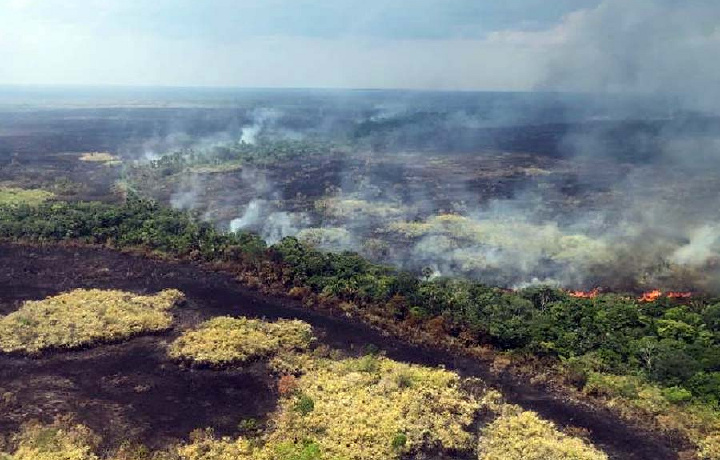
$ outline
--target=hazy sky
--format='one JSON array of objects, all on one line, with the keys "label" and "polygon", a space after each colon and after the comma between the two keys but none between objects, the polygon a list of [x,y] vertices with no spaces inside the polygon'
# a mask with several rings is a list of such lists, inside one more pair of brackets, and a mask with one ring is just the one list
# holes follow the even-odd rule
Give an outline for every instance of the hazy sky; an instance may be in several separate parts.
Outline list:
[{"label": "hazy sky", "polygon": [[[541,84],[547,86],[548,64],[562,62],[562,55],[582,40],[604,40],[601,26],[609,20],[620,40],[647,17],[653,18],[667,8],[687,10],[686,4],[705,5],[696,18],[720,11],[720,0],[386,0],[0,0],[0,84],[81,84],[282,87],[315,87],[527,90]],[[720,37],[716,26],[706,25],[701,37]],[[621,19],[634,13],[639,16],[623,26]],[[584,35],[585,28],[592,29],[598,37]]]}]

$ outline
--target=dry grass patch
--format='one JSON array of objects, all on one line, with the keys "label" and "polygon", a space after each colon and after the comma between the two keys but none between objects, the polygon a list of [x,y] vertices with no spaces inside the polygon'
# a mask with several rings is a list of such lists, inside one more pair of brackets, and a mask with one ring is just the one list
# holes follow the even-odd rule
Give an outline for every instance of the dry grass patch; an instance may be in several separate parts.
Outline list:
[{"label": "dry grass patch", "polygon": [[24,204],[32,206],[36,206],[56,196],[51,192],[39,189],[25,189],[13,187],[0,187],[0,205],[19,205]]},{"label": "dry grass patch", "polygon": [[316,210],[326,216],[337,218],[363,218],[367,217],[380,218],[396,218],[407,212],[401,207],[391,204],[371,202],[366,200],[350,197],[331,197],[315,201],[314,205]]},{"label": "dry grass patch", "polygon": [[172,317],[168,310],[185,297],[178,290],[166,290],[154,295],[144,296],[116,290],[78,289],[39,301],[26,301],[19,310],[0,318],[0,350],[7,353],[18,352],[33,354],[49,349],[60,348],[71,349],[99,342],[114,341],[143,333],[167,329],[172,324]]},{"label": "dry grass patch", "polygon": [[235,363],[242,363],[259,358],[271,357],[282,351],[306,350],[313,340],[311,325],[297,320],[279,320],[273,323],[245,318],[217,317],[203,323],[195,330],[186,332],[169,346],[169,355],[174,358],[209,365],[225,365]]},{"label": "dry grass patch", "polygon": [[527,411],[510,411],[502,415],[482,431],[478,448],[478,460],[607,460],[608,456],[581,439],[569,436],[559,431],[553,423],[540,419],[537,414]]},{"label": "dry grass patch", "polygon": [[83,154],[78,158],[82,161],[101,163],[112,165],[122,164],[118,157],[107,152],[88,152]]}]

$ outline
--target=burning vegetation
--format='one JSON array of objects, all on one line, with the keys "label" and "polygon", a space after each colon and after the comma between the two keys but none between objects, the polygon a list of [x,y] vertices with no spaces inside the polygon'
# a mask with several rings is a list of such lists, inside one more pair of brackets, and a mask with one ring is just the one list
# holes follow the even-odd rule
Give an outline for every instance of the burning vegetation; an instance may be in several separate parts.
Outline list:
[{"label": "burning vegetation", "polygon": [[597,297],[600,293],[600,290],[596,288],[590,291],[569,291],[568,293],[571,297],[582,298],[592,299]]}]

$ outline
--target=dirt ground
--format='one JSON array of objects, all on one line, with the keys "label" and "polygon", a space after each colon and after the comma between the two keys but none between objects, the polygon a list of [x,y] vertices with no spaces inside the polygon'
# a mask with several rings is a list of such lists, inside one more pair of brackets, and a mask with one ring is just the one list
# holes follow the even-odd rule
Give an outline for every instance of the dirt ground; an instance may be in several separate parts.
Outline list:
[{"label": "dirt ground", "polygon": [[[206,271],[190,265],[150,260],[109,250],[50,246],[40,247],[0,244],[0,313],[5,314],[16,309],[24,299],[38,299],[74,288],[116,288],[142,293],[156,292],[164,288],[178,288],[187,294],[188,304],[177,309],[177,325],[186,326],[211,316],[226,314],[269,318],[296,318],[312,323],[321,343],[352,353],[360,353],[369,343],[377,346],[393,359],[430,365],[443,365],[465,376],[478,376],[501,391],[510,403],[516,403],[562,425],[585,429],[594,443],[617,459],[678,459],[672,441],[630,427],[610,413],[566,401],[543,388],[507,375],[495,376],[479,361],[406,344],[349,319],[301,308],[291,300],[270,298],[247,289],[227,275]],[[214,371],[182,368],[166,358],[163,346],[177,331],[159,335],[140,337],[126,342],[73,352],[52,354],[39,359],[0,356],[1,431],[6,433],[14,430],[24,421],[34,418],[49,420],[56,414],[75,413],[78,419],[103,435],[108,446],[128,438],[157,447],[185,437],[195,428],[213,427],[220,435],[237,433],[237,423],[244,418],[262,419],[276,405],[272,382],[260,364],[246,370]]]}]

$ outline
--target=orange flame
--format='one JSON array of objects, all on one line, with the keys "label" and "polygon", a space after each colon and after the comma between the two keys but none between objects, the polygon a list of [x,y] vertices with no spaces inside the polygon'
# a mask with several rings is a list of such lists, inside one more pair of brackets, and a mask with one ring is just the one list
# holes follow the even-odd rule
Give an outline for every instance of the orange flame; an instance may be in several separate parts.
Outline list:
[{"label": "orange flame", "polygon": [[569,294],[572,297],[583,298],[587,298],[591,299],[596,297],[599,293],[599,289],[596,288],[591,291],[570,291]]},{"label": "orange flame", "polygon": [[659,290],[654,290],[644,293],[638,300],[642,302],[652,302],[656,300],[663,296],[673,299],[688,299],[693,295],[689,292],[669,292],[664,294]]},{"label": "orange flame", "polygon": [[658,299],[662,296],[662,292],[659,290],[654,290],[652,291],[646,292],[642,294],[642,296],[638,299],[642,302],[650,302],[654,301]]}]

